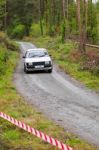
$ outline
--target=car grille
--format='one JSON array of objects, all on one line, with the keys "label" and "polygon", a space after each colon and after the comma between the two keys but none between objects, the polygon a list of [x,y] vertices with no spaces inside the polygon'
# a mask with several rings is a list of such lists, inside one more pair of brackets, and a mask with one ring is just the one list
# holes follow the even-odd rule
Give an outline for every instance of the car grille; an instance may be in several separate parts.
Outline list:
[{"label": "car grille", "polygon": [[45,65],[45,62],[35,62],[34,61],[33,66]]},{"label": "car grille", "polygon": [[29,65],[29,63],[27,63],[27,68],[35,68],[35,66],[44,66],[44,68],[49,67],[51,67],[51,63],[49,64],[45,64],[45,62],[33,62],[32,65]]}]

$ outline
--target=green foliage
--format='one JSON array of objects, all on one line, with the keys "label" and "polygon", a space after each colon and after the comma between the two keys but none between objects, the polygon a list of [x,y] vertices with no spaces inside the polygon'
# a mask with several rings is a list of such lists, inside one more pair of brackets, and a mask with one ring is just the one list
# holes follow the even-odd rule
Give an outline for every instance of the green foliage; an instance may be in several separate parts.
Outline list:
[{"label": "green foliage", "polygon": [[61,38],[62,43],[66,42],[65,41],[66,28],[66,25],[64,21],[61,26],[61,33],[62,37]]},{"label": "green foliage", "polygon": [[11,51],[15,51],[18,50],[18,47],[16,43],[12,41],[7,37],[5,33],[1,32],[0,33],[0,75],[5,74],[6,70],[8,66],[7,67],[7,63],[9,59],[9,57],[11,53]]},{"label": "green foliage", "polygon": [[88,40],[92,43],[95,43],[96,41],[97,36],[97,32],[96,28],[91,29],[90,25],[88,28],[87,26],[87,36]]},{"label": "green foliage", "polygon": [[0,75],[5,73],[6,67],[7,69],[6,63],[8,59],[8,52],[5,47],[1,46],[0,47]]},{"label": "green foliage", "polygon": [[70,15],[69,20],[69,27],[70,33],[68,34],[73,35],[77,34],[77,15],[76,8],[76,4],[73,0],[70,4],[69,2],[69,17]]},{"label": "green foliage", "polygon": [[6,131],[4,134],[4,138],[7,140],[18,140],[20,135],[19,134],[16,130],[12,131],[14,130],[8,130],[10,131]]},{"label": "green foliage", "polygon": [[38,24],[32,24],[30,30],[30,36],[35,37],[37,37],[41,35],[40,25]]},{"label": "green foliage", "polygon": [[94,44],[98,43],[97,42],[97,38],[98,34],[97,29],[97,16],[95,3],[94,5],[91,0],[89,0],[88,3],[88,13],[87,28],[87,37],[89,41],[90,42]]},{"label": "green foliage", "polygon": [[15,51],[19,50],[18,45],[13,41],[9,39],[7,35],[3,32],[0,32],[0,43],[5,47],[7,48],[5,49],[11,49],[9,50]]},{"label": "green foliage", "polygon": [[62,38],[61,39],[62,43],[64,43],[66,38],[68,38],[68,33],[69,23],[67,19],[65,19],[62,23],[61,28],[61,32]]},{"label": "green foliage", "polygon": [[6,15],[5,8],[6,0],[0,0],[0,30],[3,30],[4,28],[4,19]]},{"label": "green foliage", "polygon": [[[17,28],[18,25],[24,25],[25,27],[25,34],[28,35],[29,35],[29,29],[33,20],[33,16],[37,13],[37,7],[35,6],[37,2],[36,2],[33,0],[27,0],[29,1],[23,0],[14,0],[14,3],[13,0],[8,0],[7,4],[7,8],[8,12],[7,15],[8,19],[6,20],[7,22],[7,29],[8,31],[10,27],[11,29],[10,33],[13,32],[17,32],[12,30],[14,29],[12,28]],[[18,34],[19,39],[20,37],[21,36],[23,35],[21,35],[19,36],[19,32]],[[17,33],[15,33],[15,37],[16,35]],[[37,19],[37,16],[36,17]]]},{"label": "green foliage", "polygon": [[[64,42],[66,38],[72,38],[77,40],[79,32],[78,33],[77,12],[76,1],[74,0],[65,1],[64,5],[62,0],[36,0],[38,1],[32,0],[13,0],[7,0],[9,1],[4,0],[0,0],[0,30],[4,30],[5,29],[10,37],[14,38],[18,38],[20,39],[24,37],[22,36],[29,36],[29,35],[37,37],[41,35],[45,35],[54,36],[61,35],[62,39],[61,37],[62,42]],[[92,3],[92,0],[88,0],[87,7],[87,41],[91,43],[95,44],[99,43],[99,32],[97,32],[99,27],[99,20],[98,22],[99,15],[98,17],[99,11],[98,12],[99,4],[98,0],[97,3]],[[64,6],[65,17],[63,17],[63,4]],[[81,7],[81,13],[82,11],[81,19],[81,21],[83,17],[82,6]],[[66,18],[68,23],[63,23]],[[68,5],[66,4],[68,1]]]},{"label": "green foliage", "polygon": [[76,18],[72,18],[70,22],[69,23],[70,31],[70,35],[76,35],[77,33],[77,23],[75,19]]},{"label": "green foliage", "polygon": [[1,45],[0,48],[0,75],[4,75],[8,66],[7,65],[8,62],[10,58],[11,53],[12,52],[5,47],[7,46]]},{"label": "green foliage", "polygon": [[16,25],[11,34],[12,39],[13,38],[14,38],[18,39],[16,38],[20,39],[23,38],[23,35],[24,37],[26,33],[25,26],[21,24],[17,25]]},{"label": "green foliage", "polygon": [[6,43],[7,37],[5,33],[4,32],[0,32],[0,43]]}]

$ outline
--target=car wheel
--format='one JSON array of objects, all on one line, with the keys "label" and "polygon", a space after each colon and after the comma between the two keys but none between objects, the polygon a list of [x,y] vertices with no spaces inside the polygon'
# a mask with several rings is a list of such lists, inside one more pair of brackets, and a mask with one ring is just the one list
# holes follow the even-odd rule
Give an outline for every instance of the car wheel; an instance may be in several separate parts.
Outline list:
[{"label": "car wheel", "polygon": [[24,67],[24,72],[27,73],[28,73],[28,72],[25,66]]},{"label": "car wheel", "polygon": [[48,72],[51,73],[52,73],[52,69],[49,69]]}]

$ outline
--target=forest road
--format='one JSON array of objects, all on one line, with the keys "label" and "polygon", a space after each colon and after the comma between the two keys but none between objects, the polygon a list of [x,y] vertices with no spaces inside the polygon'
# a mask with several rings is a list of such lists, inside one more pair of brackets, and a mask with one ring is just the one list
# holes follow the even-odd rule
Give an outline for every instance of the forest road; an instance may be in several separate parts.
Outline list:
[{"label": "forest road", "polygon": [[[99,95],[84,87],[79,83],[73,79],[71,78],[63,72],[55,65],[54,66],[53,72],[52,74],[41,72],[37,73],[37,72],[26,74],[24,73],[23,66],[23,59],[21,59],[17,67],[16,71],[14,75],[14,81],[16,88],[21,95],[28,101],[36,107],[44,114],[50,119],[52,120],[61,126],[65,129],[70,131],[81,138],[92,144],[94,144],[99,147]],[[21,56],[22,57],[26,50],[31,48],[35,48],[36,47],[32,44],[27,42],[20,42]]]}]

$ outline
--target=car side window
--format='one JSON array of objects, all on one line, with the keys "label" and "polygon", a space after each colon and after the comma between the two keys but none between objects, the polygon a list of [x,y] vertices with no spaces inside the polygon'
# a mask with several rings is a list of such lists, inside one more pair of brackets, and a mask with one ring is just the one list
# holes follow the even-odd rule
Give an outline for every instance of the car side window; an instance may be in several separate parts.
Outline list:
[{"label": "car side window", "polygon": [[44,52],[45,55],[48,55],[48,52]]}]

